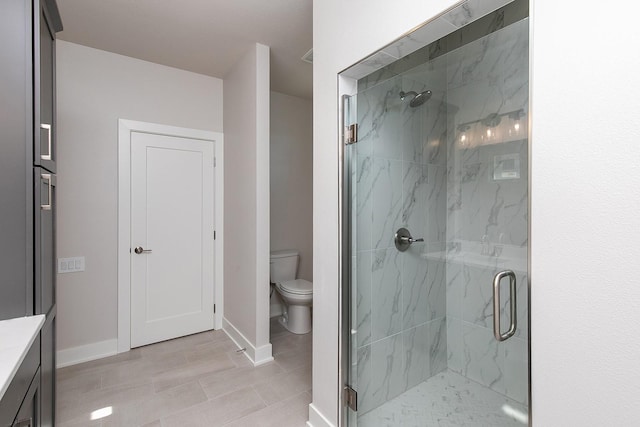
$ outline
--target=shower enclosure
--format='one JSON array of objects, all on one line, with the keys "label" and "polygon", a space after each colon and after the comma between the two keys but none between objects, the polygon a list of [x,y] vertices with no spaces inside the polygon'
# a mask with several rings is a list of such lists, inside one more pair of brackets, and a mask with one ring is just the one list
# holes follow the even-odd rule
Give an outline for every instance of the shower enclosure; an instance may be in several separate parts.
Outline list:
[{"label": "shower enclosure", "polygon": [[[466,8],[467,20],[459,21],[455,9],[440,18],[459,28],[390,63],[357,79],[357,94],[343,99],[343,115],[346,136],[343,157],[343,369],[345,408],[343,420],[350,426],[521,426],[529,424],[530,391],[529,380],[528,175],[529,47],[528,1],[518,0],[471,20]],[[417,41],[411,34],[384,53]],[[359,74],[376,60],[354,66]],[[418,32],[437,28],[433,21]]]}]

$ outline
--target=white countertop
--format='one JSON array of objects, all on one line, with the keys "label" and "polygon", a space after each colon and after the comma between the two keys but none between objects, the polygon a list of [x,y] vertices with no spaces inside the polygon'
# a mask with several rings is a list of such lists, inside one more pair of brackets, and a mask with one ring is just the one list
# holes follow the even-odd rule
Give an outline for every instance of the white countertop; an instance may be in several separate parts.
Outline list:
[{"label": "white countertop", "polygon": [[32,344],[37,336],[45,320],[45,315],[37,315],[35,316],[23,317],[0,321],[0,400],[9,386]]}]

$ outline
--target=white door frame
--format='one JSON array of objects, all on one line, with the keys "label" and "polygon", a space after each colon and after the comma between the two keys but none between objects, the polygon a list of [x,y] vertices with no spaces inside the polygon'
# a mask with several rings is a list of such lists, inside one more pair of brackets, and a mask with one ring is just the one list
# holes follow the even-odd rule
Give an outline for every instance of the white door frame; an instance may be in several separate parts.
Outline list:
[{"label": "white door frame", "polygon": [[224,160],[223,133],[177,127],[129,120],[119,119],[118,148],[118,295],[118,353],[129,351],[131,347],[130,337],[131,315],[131,285],[130,242],[131,220],[130,216],[131,204],[131,170],[131,132],[139,132],[156,134],[215,142],[214,146],[215,166],[214,170],[215,184],[214,206],[216,237],[214,244],[215,261],[214,265],[215,271],[214,296],[216,307],[216,311],[214,315],[214,329],[222,329],[223,309],[223,297],[224,235],[223,231],[224,171]]}]

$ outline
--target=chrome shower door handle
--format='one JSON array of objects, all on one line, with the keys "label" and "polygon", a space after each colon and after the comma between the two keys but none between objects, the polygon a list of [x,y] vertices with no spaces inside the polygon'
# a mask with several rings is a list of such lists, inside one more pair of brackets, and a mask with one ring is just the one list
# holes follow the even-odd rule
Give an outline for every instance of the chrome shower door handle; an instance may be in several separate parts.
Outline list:
[{"label": "chrome shower door handle", "polygon": [[[499,341],[504,341],[513,336],[515,333],[517,326],[516,285],[516,277],[514,272],[510,270],[505,270],[496,274],[493,281],[493,296],[494,308],[493,312],[494,322],[494,336]],[[510,314],[511,320],[509,329],[504,333],[501,332],[500,317],[500,282],[504,277],[509,277],[510,301]]]}]

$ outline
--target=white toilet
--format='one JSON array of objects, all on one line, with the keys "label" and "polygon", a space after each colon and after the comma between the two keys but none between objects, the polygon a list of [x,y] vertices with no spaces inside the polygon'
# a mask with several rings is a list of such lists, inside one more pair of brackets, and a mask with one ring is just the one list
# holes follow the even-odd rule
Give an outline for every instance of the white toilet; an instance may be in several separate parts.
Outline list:
[{"label": "white toilet", "polygon": [[270,268],[271,282],[275,284],[275,288],[284,302],[283,313],[279,321],[286,329],[295,334],[305,334],[311,331],[311,311],[313,291],[311,282],[301,279],[296,279],[299,256],[298,251],[294,250],[271,251],[270,264]]}]

